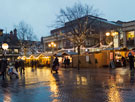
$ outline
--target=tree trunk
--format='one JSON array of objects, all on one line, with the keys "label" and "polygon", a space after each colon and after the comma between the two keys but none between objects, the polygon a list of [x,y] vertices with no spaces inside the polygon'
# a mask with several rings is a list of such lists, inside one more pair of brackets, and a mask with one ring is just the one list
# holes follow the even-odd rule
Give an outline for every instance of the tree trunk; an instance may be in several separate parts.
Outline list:
[{"label": "tree trunk", "polygon": [[78,70],[80,70],[80,46],[78,46]]}]

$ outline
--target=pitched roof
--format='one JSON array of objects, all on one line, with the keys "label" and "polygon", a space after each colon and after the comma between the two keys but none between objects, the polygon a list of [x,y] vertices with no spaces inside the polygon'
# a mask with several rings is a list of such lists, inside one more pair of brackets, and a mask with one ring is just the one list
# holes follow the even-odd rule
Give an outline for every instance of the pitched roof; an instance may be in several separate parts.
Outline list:
[{"label": "pitched roof", "polygon": [[19,40],[18,40],[17,36],[14,35],[10,36],[10,34],[2,34],[4,35],[0,36],[0,45],[3,43],[8,43],[10,45],[14,45],[15,46],[19,44]]}]

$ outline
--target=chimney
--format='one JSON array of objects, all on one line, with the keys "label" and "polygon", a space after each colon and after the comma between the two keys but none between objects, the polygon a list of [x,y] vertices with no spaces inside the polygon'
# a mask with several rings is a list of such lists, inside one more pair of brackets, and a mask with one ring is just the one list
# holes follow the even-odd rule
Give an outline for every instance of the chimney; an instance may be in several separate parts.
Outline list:
[{"label": "chimney", "polygon": [[17,36],[17,29],[15,27],[14,32],[14,36]]},{"label": "chimney", "polygon": [[13,35],[13,32],[11,30],[10,32],[10,36],[12,39]]},{"label": "chimney", "polygon": [[0,36],[4,35],[3,34],[3,29],[0,29]]}]

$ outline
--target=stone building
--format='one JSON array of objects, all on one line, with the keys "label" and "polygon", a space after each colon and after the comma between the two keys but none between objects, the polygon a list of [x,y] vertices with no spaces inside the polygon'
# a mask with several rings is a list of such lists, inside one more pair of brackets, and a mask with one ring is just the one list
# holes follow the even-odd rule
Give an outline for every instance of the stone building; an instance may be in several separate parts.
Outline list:
[{"label": "stone building", "polygon": [[[3,30],[1,29],[0,44],[0,49],[1,47],[0,52],[0,58],[2,58],[4,56],[10,60],[15,60],[20,54],[19,55],[20,48],[19,41],[17,35],[17,31],[15,28],[12,32],[11,30],[10,33],[3,33]],[[2,50],[2,45],[3,43],[7,43],[9,47],[6,51],[5,53],[3,49]]]},{"label": "stone building", "polygon": [[122,25],[123,37],[124,46],[130,48],[131,48],[135,47],[135,19],[134,21],[124,22],[122,22]]},{"label": "stone building", "polygon": [[[114,30],[114,31],[118,30],[117,31],[121,28],[121,24],[119,23],[113,22],[103,18],[92,16],[88,16],[89,21],[90,20],[94,20],[94,22],[91,26],[93,30],[94,31],[90,32],[92,35],[98,37],[96,38],[87,38],[85,42],[85,45],[81,48],[83,53],[83,51],[87,50],[86,49],[93,52],[93,51],[97,51],[100,50],[100,42],[102,42],[102,44],[106,44],[106,40],[105,42],[106,37],[105,34],[106,32]],[[57,46],[56,46],[55,50],[57,50],[57,51],[62,49],[69,50],[75,50],[74,44],[70,41],[64,36],[63,37],[60,33],[70,32],[70,26],[71,24],[75,24],[76,20],[70,22],[66,22],[64,26],[56,29],[54,29],[50,31],[51,35],[49,36],[43,37],[42,39],[43,41],[44,51],[49,51],[52,49],[48,47],[48,44],[51,42],[55,42]],[[118,37],[114,37],[117,38],[117,43],[118,43],[117,45],[119,44],[119,40],[118,39],[119,39],[119,35],[117,35]],[[80,19],[84,19],[82,18],[84,17],[80,18]],[[91,29],[90,27],[89,29]]]}]

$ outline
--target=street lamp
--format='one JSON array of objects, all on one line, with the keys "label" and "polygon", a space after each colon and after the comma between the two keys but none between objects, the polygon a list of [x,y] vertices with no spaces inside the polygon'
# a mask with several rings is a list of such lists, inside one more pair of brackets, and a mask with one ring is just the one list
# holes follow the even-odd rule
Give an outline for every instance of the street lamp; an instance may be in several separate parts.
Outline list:
[{"label": "street lamp", "polygon": [[57,45],[53,42],[52,42],[48,44],[48,47],[52,49],[52,53],[51,60],[51,66],[52,68],[53,59],[54,49],[56,46]]},{"label": "street lamp", "polygon": [[113,45],[113,62],[115,62],[115,55],[114,42],[114,38],[117,34],[118,36],[118,32],[110,31],[112,32],[106,32],[106,37],[112,37]]},{"label": "street lamp", "polygon": [[2,46],[3,51],[4,49],[3,53],[3,57],[5,55],[6,51],[9,47],[7,43],[3,43]]}]

